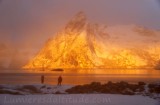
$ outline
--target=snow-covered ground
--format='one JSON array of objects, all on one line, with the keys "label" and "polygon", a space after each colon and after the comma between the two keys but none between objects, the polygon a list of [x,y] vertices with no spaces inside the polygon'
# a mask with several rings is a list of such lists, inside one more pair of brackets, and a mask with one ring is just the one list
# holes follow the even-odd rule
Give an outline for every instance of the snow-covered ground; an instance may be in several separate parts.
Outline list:
[{"label": "snow-covered ground", "polygon": [[[0,87],[1,93],[3,89],[6,93],[6,91],[15,95],[8,94],[0,94],[0,105],[160,105],[160,101],[156,99],[150,98],[149,96],[135,95],[126,95],[108,94],[101,94],[97,93],[91,94],[68,94],[64,91],[67,89],[71,88],[73,86],[69,85],[58,86],[50,85],[42,85],[36,84],[38,85],[0,85]],[[39,90],[36,94],[36,89],[39,89],[40,91]],[[16,95],[17,93],[16,92],[21,95]]]},{"label": "snow-covered ground", "polygon": [[23,85],[24,84],[18,85],[9,85],[1,84],[0,87],[0,91],[1,95],[3,91],[4,91],[3,95],[5,93],[17,95],[28,95],[32,94],[30,95],[37,94],[54,94],[58,92],[58,93],[62,93],[64,94],[66,93],[65,90],[70,88],[74,86],[72,85],[66,85],[60,86],[54,85],[50,85],[44,84],[46,85],[40,84],[29,84],[25,85],[27,84]]},{"label": "snow-covered ground", "polygon": [[160,102],[156,101],[158,100],[150,99],[152,98],[137,95],[131,96],[126,95],[122,95],[104,94],[56,94],[47,94],[45,95],[0,95],[0,105],[160,105]]}]

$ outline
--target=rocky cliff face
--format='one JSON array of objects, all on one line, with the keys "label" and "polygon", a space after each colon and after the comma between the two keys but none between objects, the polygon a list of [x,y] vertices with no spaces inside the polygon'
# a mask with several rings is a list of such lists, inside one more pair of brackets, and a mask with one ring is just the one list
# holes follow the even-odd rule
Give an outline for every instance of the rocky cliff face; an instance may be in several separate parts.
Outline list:
[{"label": "rocky cliff face", "polygon": [[[157,62],[160,58],[160,54],[150,50],[153,50],[153,48],[151,49],[147,47],[146,48],[142,48],[142,46],[138,47],[136,47],[138,44],[135,43],[143,42],[139,39],[145,39],[141,37],[155,37],[157,34],[152,31],[150,31],[140,28],[136,27],[132,27],[128,29],[126,29],[122,32],[120,28],[106,28],[106,26],[104,26],[96,24],[89,23],[84,13],[83,12],[79,12],[76,16],[72,18],[64,28],[63,30],[59,32],[52,38],[48,40],[44,46],[36,56],[27,64],[22,68],[44,68],[42,67],[49,68],[94,68],[98,67],[109,68],[136,68],[153,67],[156,61]],[[137,40],[134,43],[136,46],[134,45],[132,44],[132,40]],[[159,44],[158,42],[158,47],[156,47],[158,51],[160,51]],[[128,35],[122,34],[126,31]],[[136,34],[139,37],[135,37]],[[126,47],[127,45],[132,47]]]},{"label": "rocky cliff face", "polygon": [[[54,38],[48,40],[45,45],[35,58],[32,60],[26,65],[25,64],[25,68],[38,68],[42,67],[51,68],[90,68],[99,66],[102,63],[97,55],[96,49],[97,50],[99,49],[103,50],[103,48],[102,47],[98,45],[98,41],[96,37],[96,32],[100,31],[96,27],[95,25],[90,25],[92,24],[88,23],[85,15],[83,12],[80,12],[70,21],[68,23],[62,31],[56,34]],[[96,28],[96,30],[92,29],[95,28]]]}]

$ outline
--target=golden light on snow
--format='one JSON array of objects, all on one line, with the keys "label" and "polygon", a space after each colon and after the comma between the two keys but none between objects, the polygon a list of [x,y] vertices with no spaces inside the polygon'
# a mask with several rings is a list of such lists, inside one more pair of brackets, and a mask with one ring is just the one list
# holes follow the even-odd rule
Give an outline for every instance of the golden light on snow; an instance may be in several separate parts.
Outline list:
[{"label": "golden light on snow", "polygon": [[[148,40],[149,39],[153,39],[156,35],[156,33],[142,28],[137,27],[133,29],[134,31],[133,33],[129,32],[127,32],[131,34],[129,36],[125,35],[116,29],[117,33],[111,29],[105,30],[105,27],[98,26],[97,24],[93,24],[88,22],[84,14],[80,12],[70,21],[62,31],[56,34],[53,38],[48,40],[45,45],[35,57],[27,64],[22,68],[43,68],[47,69],[54,68],[153,68],[160,59],[160,45],[158,41],[156,44],[152,44],[149,46],[146,44]],[[129,47],[128,48],[129,44],[133,44],[134,46]],[[145,40],[141,38],[143,37],[148,38],[148,39]],[[136,41],[132,43],[132,39]],[[135,35],[139,35],[136,38]],[[121,38],[121,36],[124,37],[124,38]],[[137,40],[139,40],[140,39],[139,43]],[[119,40],[123,39],[123,41]],[[125,38],[126,41],[124,41]],[[110,35],[113,34],[112,36]]]}]

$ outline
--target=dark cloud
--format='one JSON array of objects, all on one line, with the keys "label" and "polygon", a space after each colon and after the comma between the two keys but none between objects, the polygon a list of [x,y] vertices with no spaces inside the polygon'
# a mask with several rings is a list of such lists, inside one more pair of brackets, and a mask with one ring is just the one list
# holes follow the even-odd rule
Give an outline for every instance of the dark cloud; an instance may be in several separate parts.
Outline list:
[{"label": "dark cloud", "polygon": [[160,5],[160,0],[158,0],[157,1]]}]

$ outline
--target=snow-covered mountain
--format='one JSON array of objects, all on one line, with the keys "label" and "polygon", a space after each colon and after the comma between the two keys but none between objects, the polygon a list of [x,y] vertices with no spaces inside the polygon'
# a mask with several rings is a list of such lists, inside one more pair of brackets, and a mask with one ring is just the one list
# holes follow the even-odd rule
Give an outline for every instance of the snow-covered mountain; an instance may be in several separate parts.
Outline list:
[{"label": "snow-covered mountain", "polygon": [[138,26],[134,25],[128,25],[110,26],[94,24],[89,22],[83,12],[79,12],[79,13],[75,15],[61,31],[48,40],[44,46],[40,51],[34,58],[30,60],[31,61],[22,68],[81,68],[135,68],[147,68],[154,67],[160,59],[160,31],[156,30],[153,30]]}]

